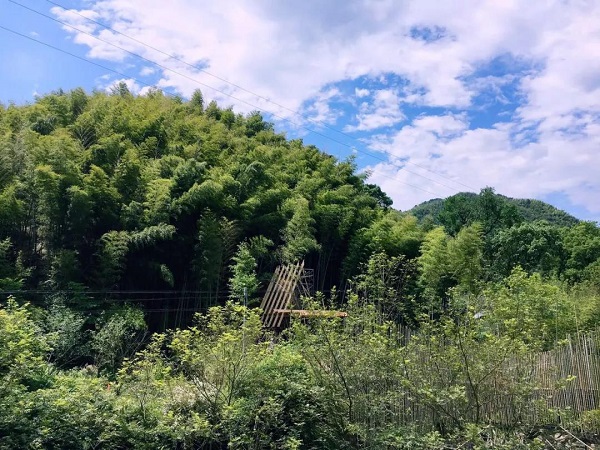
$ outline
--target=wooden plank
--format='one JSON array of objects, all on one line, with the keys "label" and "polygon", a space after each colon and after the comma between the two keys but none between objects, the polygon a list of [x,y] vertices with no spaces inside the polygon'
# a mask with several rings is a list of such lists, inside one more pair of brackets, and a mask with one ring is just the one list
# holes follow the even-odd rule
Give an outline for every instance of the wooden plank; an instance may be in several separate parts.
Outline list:
[{"label": "wooden plank", "polygon": [[273,305],[273,298],[277,291],[277,287],[280,277],[281,277],[282,267],[278,266],[275,271],[268,288],[262,303],[261,302],[261,307],[263,310],[263,314],[262,319],[265,326],[269,319],[272,313]]},{"label": "wooden plank", "polygon": [[[284,309],[286,293],[289,288],[289,284],[290,280],[293,275],[293,266],[284,266],[282,273],[282,275],[278,281],[278,283],[275,287],[276,289],[276,293],[273,300],[273,304],[272,311],[276,309]],[[273,312],[268,319],[266,326],[271,328],[275,327],[278,321],[278,315]]]},{"label": "wooden plank", "polygon": [[[288,273],[281,287],[281,294],[278,298],[278,302],[275,306],[275,309],[289,309],[290,290],[293,293],[295,286],[294,280],[296,275],[296,269],[297,265],[289,266]],[[278,314],[274,313],[272,323],[271,321],[271,326],[276,328],[280,327],[284,317],[282,314]]]},{"label": "wooden plank", "polygon": [[[288,289],[284,298],[284,302],[281,309],[289,309],[291,306],[292,299],[301,276],[304,266],[304,261],[298,263],[295,267],[289,280]],[[285,315],[279,314],[277,319],[276,326],[278,328],[281,326],[284,316]]]},{"label": "wooden plank", "polygon": [[349,315],[347,313],[342,311],[326,310],[310,310],[288,309],[275,309],[273,313],[285,315],[289,315],[303,318],[314,317],[346,317]]},{"label": "wooden plank", "polygon": [[268,286],[267,290],[264,296],[263,297],[260,307],[263,312],[266,310],[267,303],[270,299],[272,294],[273,288],[278,277],[279,277],[279,273],[281,269],[281,266],[277,266]]},{"label": "wooden plank", "polygon": [[274,320],[273,310],[278,308],[279,300],[282,294],[282,286],[284,285],[288,275],[289,270],[289,266],[283,266],[276,281],[273,289],[273,293],[269,307],[269,315],[266,317],[265,326],[269,328],[271,327]]}]

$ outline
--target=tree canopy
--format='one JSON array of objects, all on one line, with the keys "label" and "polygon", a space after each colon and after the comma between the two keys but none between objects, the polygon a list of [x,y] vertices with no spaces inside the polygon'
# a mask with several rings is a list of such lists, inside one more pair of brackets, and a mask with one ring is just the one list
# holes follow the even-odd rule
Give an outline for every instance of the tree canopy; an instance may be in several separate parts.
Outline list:
[{"label": "tree canopy", "polygon": [[[509,199],[489,188],[424,203],[405,213],[393,209],[391,199],[358,170],[353,159],[341,161],[298,139],[289,140],[255,111],[244,116],[205,99],[198,89],[189,101],[168,97],[157,89],[136,97],[123,82],[110,92],[56,91],[27,105],[0,107],[0,448],[192,448],[271,449],[536,448],[562,448],[564,438],[530,431],[551,421],[580,430],[599,430],[597,411],[556,410],[549,392],[562,393],[572,378],[553,377],[556,386],[542,386],[535,377],[539,352],[559,352],[570,335],[596,329],[600,320],[600,229],[596,223],[581,221],[538,201]],[[278,334],[263,327],[257,305],[276,266],[301,261],[314,272],[315,294],[299,300],[309,309],[336,308],[345,314],[294,320]],[[598,355],[586,348],[583,353],[592,361]]]}]

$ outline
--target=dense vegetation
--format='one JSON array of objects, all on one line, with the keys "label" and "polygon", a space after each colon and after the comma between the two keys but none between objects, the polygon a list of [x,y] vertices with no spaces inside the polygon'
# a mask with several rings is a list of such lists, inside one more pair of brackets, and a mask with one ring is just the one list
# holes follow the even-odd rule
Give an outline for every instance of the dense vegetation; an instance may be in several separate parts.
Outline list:
[{"label": "dense vegetation", "polygon": [[77,286],[97,290],[173,289],[179,291],[201,291],[208,296],[219,297],[226,287],[231,257],[240,253],[243,242],[263,273],[271,273],[275,264],[303,258],[316,270],[317,286],[322,289],[342,282],[341,268],[349,253],[349,242],[361,230],[383,215],[392,201],[375,186],[364,183],[364,176],[357,175],[352,161],[341,162],[298,140],[288,141],[256,112],[245,117],[211,103],[205,109],[200,91],[188,103],[156,92],[135,99],[123,85],[112,95],[97,93],[89,97],[82,90],[45,96],[32,105],[21,107],[11,106],[0,110],[1,185],[0,232],[5,242],[5,256],[13,273],[5,274],[19,286],[33,288],[44,286],[58,289]]},{"label": "dense vegetation", "polygon": [[[571,215],[544,202],[533,199],[516,199],[497,194],[500,200],[516,207],[517,211],[523,220],[531,222],[536,221],[543,220],[555,225],[564,226],[569,226],[574,225],[580,221]],[[444,208],[446,203],[450,203],[450,206],[460,204],[462,208],[470,211],[470,214],[476,214],[477,204],[477,195],[473,193],[463,192],[450,197],[446,199],[433,199],[422,203],[412,208],[409,212],[420,220],[431,221],[436,224],[442,224],[443,219],[440,214]]]},{"label": "dense vegetation", "polygon": [[[600,227],[577,220],[540,202],[514,200],[495,194],[491,188],[421,205],[412,214],[395,211],[388,196],[357,172],[352,160],[340,161],[298,140],[287,140],[256,112],[245,116],[204,101],[198,90],[188,102],[154,91],[136,98],[121,84],[110,94],[60,91],[40,98],[32,105],[0,107],[0,448],[399,448],[440,448],[444,445],[504,448],[539,448],[546,444],[538,434],[522,434],[522,430],[558,421],[559,413],[532,401],[536,388],[527,376],[534,353],[555,348],[570,333],[595,329],[600,321]],[[250,306],[256,305],[275,266],[300,260],[315,271],[316,297],[303,300],[305,309],[331,307],[348,311],[346,320],[316,319],[296,323],[279,336],[262,329],[259,312],[240,306],[246,292]],[[497,398],[511,398],[512,419],[499,422],[485,408]],[[576,423],[578,430],[597,430],[600,413],[591,411]],[[191,311],[203,311],[190,324]],[[410,341],[403,338],[406,329],[413,329]]]}]

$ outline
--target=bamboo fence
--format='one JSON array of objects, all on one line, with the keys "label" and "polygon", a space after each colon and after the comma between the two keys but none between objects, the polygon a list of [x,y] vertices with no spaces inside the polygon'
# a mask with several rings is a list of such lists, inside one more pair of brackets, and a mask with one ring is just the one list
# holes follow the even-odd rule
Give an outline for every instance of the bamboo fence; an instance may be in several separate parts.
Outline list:
[{"label": "bamboo fence", "polygon": [[533,379],[537,387],[537,397],[551,410],[565,414],[571,413],[576,418],[586,411],[600,409],[600,330],[588,333],[580,333],[570,337],[555,349],[538,354],[534,367]]},{"label": "bamboo fence", "polygon": [[[593,332],[572,335],[551,351],[529,354],[518,358],[509,356],[491,370],[488,378],[478,388],[475,409],[474,394],[465,386],[466,396],[456,402],[440,403],[419,394],[407,387],[405,382],[401,381],[406,374],[399,373],[390,375],[380,374],[356,381],[355,401],[351,413],[351,420],[368,431],[383,426],[413,426],[424,430],[433,428],[443,431],[451,428],[459,423],[478,422],[510,427],[524,425],[566,424],[570,426],[581,423],[580,418],[587,411],[600,409],[600,329]],[[456,369],[442,366],[422,375],[422,380],[441,390],[457,383]],[[399,340],[405,343],[411,340],[411,330],[402,329],[397,331]],[[414,367],[433,367],[426,351]],[[597,424],[585,431],[600,432]]]}]

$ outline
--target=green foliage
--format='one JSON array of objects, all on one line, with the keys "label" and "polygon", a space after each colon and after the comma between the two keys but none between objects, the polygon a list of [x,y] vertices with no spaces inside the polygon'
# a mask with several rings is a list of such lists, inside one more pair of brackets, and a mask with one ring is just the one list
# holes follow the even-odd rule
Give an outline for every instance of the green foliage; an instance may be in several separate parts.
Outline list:
[{"label": "green foliage", "polygon": [[489,323],[490,329],[525,343],[531,348],[540,348],[547,349],[570,333],[577,331],[577,305],[573,303],[574,297],[569,296],[560,286],[555,283],[544,281],[539,274],[529,275],[518,266],[505,281],[492,284],[485,289],[483,295],[484,303],[478,306],[485,312],[485,322]]},{"label": "green foliage", "polygon": [[442,227],[435,228],[426,234],[421,249],[421,254],[417,260],[420,270],[419,282],[426,297],[430,299],[438,298],[443,300],[442,305],[430,305],[430,312],[434,312],[438,308],[444,304],[448,289],[458,285],[462,290],[473,293],[477,291],[480,283],[483,265],[483,248],[484,244],[482,229],[478,222],[472,225],[462,228],[455,238],[446,235]]},{"label": "green foliage", "polygon": [[175,228],[173,225],[161,224],[150,226],[138,232],[130,233],[128,237],[128,243],[132,248],[137,249],[153,246],[158,242],[172,239],[175,233]]},{"label": "green foliage", "polygon": [[310,252],[319,248],[319,246],[313,235],[313,226],[315,221],[312,218],[309,211],[308,202],[305,198],[300,197],[293,200],[289,200],[284,207],[290,211],[292,215],[286,226],[282,232],[282,239],[284,243],[281,253],[281,258],[284,263],[293,263],[300,260]]},{"label": "green foliage", "polygon": [[0,379],[4,380],[0,385],[0,391],[10,387],[11,383],[30,385],[35,385],[44,375],[46,368],[44,356],[49,347],[47,341],[42,335],[41,330],[33,320],[27,306],[18,306],[14,300],[9,298],[7,308],[0,308]]},{"label": "green foliage", "polygon": [[483,252],[484,244],[482,226],[477,222],[469,226],[462,228],[455,237],[448,242],[448,255],[450,268],[458,284],[470,292],[476,292],[481,278],[483,266]]},{"label": "green foliage", "polygon": [[[123,82],[110,93],[54,92],[29,105],[0,107],[0,289],[24,299],[28,290],[37,309],[19,306],[12,300],[0,312],[0,448],[467,448],[537,448],[540,442],[517,434],[504,435],[487,421],[516,427],[532,406],[531,351],[551,349],[571,332],[594,329],[600,321],[600,227],[579,221],[539,201],[509,199],[486,187],[478,194],[463,193],[415,207],[412,215],[391,210],[391,199],[356,170],[355,159],[340,161],[299,140],[289,141],[257,112],[243,115],[205,100],[197,90],[188,103],[155,90],[135,97]],[[332,313],[293,322],[282,338],[263,331],[259,312],[240,306],[246,290],[250,304],[257,304],[261,285],[270,278],[277,264],[301,262],[314,271],[316,289],[331,292],[328,302],[349,314],[343,319]],[[185,308],[227,304],[210,309],[193,327],[167,332],[148,339],[143,310],[130,307],[107,308],[121,291],[171,291],[181,297],[176,325],[183,323]],[[487,409],[498,398],[511,403],[501,420]],[[146,310],[173,310],[172,296],[165,295]],[[325,307],[323,295],[302,301],[308,309]],[[147,319],[152,326],[172,323],[168,314]]]},{"label": "green foliage", "polygon": [[283,449],[316,448],[333,448],[337,442],[332,439],[334,435],[322,396],[322,389],[313,383],[309,367],[300,353],[290,345],[280,345],[252,367],[240,384],[238,397],[226,411],[221,427],[229,442],[229,448]]},{"label": "green foliage", "polygon": [[12,234],[19,225],[23,219],[25,214],[25,203],[22,199],[18,198],[17,185],[15,184],[10,184],[2,189],[0,196],[0,231],[4,237]]},{"label": "green foliage", "polygon": [[106,289],[112,289],[119,281],[125,266],[126,257],[128,250],[129,235],[125,232],[112,231],[103,235],[101,239],[101,248],[98,255],[98,262],[99,272],[97,278],[99,284]]},{"label": "green foliage", "polygon": [[91,347],[93,351],[95,364],[100,371],[112,377],[117,371],[124,359],[131,357],[141,346],[146,334],[146,324],[144,320],[143,314],[140,310],[129,307],[124,307],[113,311],[106,311],[103,317],[99,320],[98,325],[99,329],[94,333],[91,343]]},{"label": "green foliage", "polygon": [[566,227],[572,226],[577,224],[579,220],[567,213],[539,200],[531,199],[512,199],[511,201],[515,203],[524,220],[533,222],[543,220],[557,226]]},{"label": "green foliage", "polygon": [[240,381],[255,361],[261,357],[266,348],[266,344],[257,341],[261,333],[261,322],[258,313],[236,304],[230,302],[224,307],[212,307],[207,316],[198,316],[198,326],[185,330],[174,332],[168,345],[173,354],[179,372],[191,380],[195,385],[199,395],[206,403],[210,415],[216,424],[223,408],[231,404],[238,389]]},{"label": "green foliage", "polygon": [[198,233],[197,242],[195,248],[195,256],[193,269],[198,280],[201,288],[217,295],[229,260],[233,256],[235,249],[235,244],[238,234],[238,229],[236,223],[223,217],[219,220],[211,213],[207,212],[198,222]]},{"label": "green foliage", "polygon": [[560,230],[544,222],[535,222],[531,223],[524,223],[501,231],[492,239],[493,255],[492,271],[503,277],[508,276],[514,267],[519,266],[529,273],[538,272],[545,275],[558,275],[563,271],[565,255],[565,251],[563,247]]},{"label": "green foliage", "polygon": [[192,110],[196,112],[201,114],[203,112],[204,106],[204,102],[203,95],[200,89],[196,89],[193,93],[191,98],[190,101],[190,106]]},{"label": "green foliage", "polygon": [[89,354],[87,338],[84,328],[86,321],[86,317],[82,314],[66,307],[63,299],[56,298],[47,311],[44,320],[43,325],[46,335],[46,339],[50,349],[48,356],[51,362],[58,367],[71,367],[82,360],[81,359]]},{"label": "green foliage", "polygon": [[13,262],[11,255],[13,247],[12,243],[8,237],[5,241],[0,241],[0,288],[10,290],[16,290],[21,288],[24,280],[31,273],[23,265],[21,258],[21,255],[17,255],[16,260]]},{"label": "green foliage", "polygon": [[446,288],[444,281],[448,268],[448,258],[447,245],[448,237],[445,233],[442,227],[437,227],[426,234],[421,249],[421,254],[418,259],[418,263],[420,267],[420,278],[419,282],[427,293],[434,293],[440,295],[444,295]]},{"label": "green foliage", "polygon": [[582,427],[587,430],[600,430],[600,409],[594,409],[596,410],[585,411],[582,415],[581,421],[582,423]]},{"label": "green foliage", "polygon": [[[111,358],[124,347],[112,344],[118,339],[131,342],[133,336],[122,331],[140,326],[139,313],[131,310],[114,313],[94,336],[93,347],[112,360],[113,371],[102,365],[100,372],[111,373],[112,382],[99,375],[94,365],[62,372],[46,362],[46,352],[53,351],[46,343],[66,342],[73,333],[63,323],[69,315],[59,308],[53,312],[54,335],[43,335],[32,320],[27,308],[14,305],[0,310],[0,448],[223,448],[262,449],[411,448],[438,449],[463,445],[472,448],[539,448],[541,439],[529,438],[518,430],[531,430],[534,424],[522,422],[536,406],[532,401],[536,386],[531,377],[533,359],[522,333],[494,333],[492,321],[474,318],[476,298],[453,291],[449,317],[421,322],[419,331],[406,341],[403,329],[382,319],[375,302],[351,293],[345,320],[314,317],[310,322],[294,321],[282,340],[263,332],[259,312],[233,303],[211,309],[191,328],[154,335],[145,349],[118,363]],[[596,425],[592,411],[581,417],[580,424],[590,430]],[[497,428],[489,424],[499,420],[510,428]],[[525,278],[512,284],[522,286],[533,281]],[[506,404],[496,411],[497,399]]]},{"label": "green foliage", "polygon": [[[349,315],[346,322],[322,318],[316,319],[307,327],[296,321],[291,331],[291,341],[295,344],[308,363],[315,383],[323,391],[321,395],[326,406],[326,414],[329,418],[335,434],[346,439],[350,445],[357,446],[363,440],[369,440],[379,431],[390,425],[386,421],[386,413],[399,398],[401,391],[388,389],[383,386],[394,386],[401,369],[399,364],[401,348],[397,346],[388,322],[381,322],[373,305],[359,306],[358,297],[353,295],[350,300]],[[371,423],[372,429],[366,425]]]},{"label": "green foliage", "polygon": [[214,101],[206,105],[200,90],[185,104],[154,89],[143,96],[134,96],[123,82],[114,87],[111,95],[99,92],[88,95],[80,89],[41,97],[33,105],[13,106],[0,116],[1,141],[0,150],[0,240],[10,238],[13,246],[8,262],[14,267],[17,255],[22,254],[23,267],[31,267],[31,276],[23,280],[23,286],[35,289],[48,280],[52,289],[65,288],[72,282],[95,289],[109,290],[124,287],[140,290],[160,289],[168,286],[176,290],[191,288],[210,292],[211,299],[226,297],[231,259],[240,243],[262,236],[272,243],[268,254],[257,258],[257,278],[268,278],[278,260],[293,261],[304,258],[311,267],[319,264],[318,283],[323,288],[344,282],[343,264],[348,255],[348,241],[362,228],[368,227],[379,211],[389,208],[390,200],[376,186],[366,185],[351,161],[341,162],[300,141],[288,141],[256,112],[244,116],[220,107]]},{"label": "green foliage", "polygon": [[127,85],[124,81],[120,81],[120,82],[111,88],[111,91],[112,95],[117,96],[124,98],[131,97],[131,93]]},{"label": "green foliage", "polygon": [[587,268],[588,272],[594,269],[587,267],[600,264],[600,228],[592,222],[581,222],[576,225],[563,231],[563,245],[568,256],[565,274],[568,279],[572,281],[580,281],[587,276],[588,280],[594,278],[585,273]]},{"label": "green foliage", "polygon": [[600,258],[593,263],[587,266],[583,271],[582,278],[584,282],[589,284],[595,287],[597,293],[600,293]]},{"label": "green foliage", "polygon": [[435,228],[427,233],[421,247],[421,254],[417,260],[420,268],[420,277],[419,282],[424,289],[425,295],[430,296],[445,297],[448,289],[458,284],[464,289],[471,292],[476,291],[482,269],[483,240],[481,226],[477,223],[462,229],[454,239],[446,234],[442,227]]},{"label": "green foliage", "polygon": [[198,399],[191,384],[173,374],[173,370],[161,356],[162,348],[165,341],[165,335],[156,335],[148,347],[130,361],[126,361],[118,376],[118,388],[121,394],[116,404],[119,408],[118,423],[118,431],[113,445],[117,447],[150,448],[156,446],[163,448],[193,448],[201,444],[212,442],[212,430],[204,414],[197,410]]},{"label": "green foliage", "polygon": [[500,228],[507,228],[520,223],[522,219],[515,205],[510,203],[508,200],[495,194],[494,189],[488,187],[483,189],[480,193],[475,206],[476,221],[481,222],[485,236],[493,236]]},{"label": "green foliage", "polygon": [[9,419],[10,433],[6,434],[4,439],[0,437],[0,448],[58,448],[89,449],[104,446],[109,448],[113,431],[111,426],[114,419],[114,396],[107,392],[105,380],[91,377],[83,371],[56,375],[52,379],[52,383],[49,387],[27,393],[19,401],[20,411],[13,411],[14,416]]},{"label": "green foliage", "polygon": [[407,375],[402,385],[420,402],[432,410],[439,419],[441,430],[461,429],[468,423],[481,424],[484,419],[484,408],[495,398],[512,398],[511,408],[514,414],[511,419],[514,425],[518,423],[520,414],[529,406],[527,400],[535,387],[529,380],[528,375],[531,368],[523,358],[527,353],[527,347],[521,342],[505,335],[500,335],[487,331],[485,325],[473,317],[473,308],[467,308],[466,313],[460,313],[455,317],[423,324],[420,332],[407,346],[404,363]]},{"label": "green foliage", "polygon": [[225,307],[212,308],[207,315],[198,317],[198,325],[189,329],[156,336],[149,346],[119,372],[119,381],[121,385],[123,416],[127,418],[125,434],[130,442],[156,442],[170,435],[172,444],[183,441],[186,445],[215,444],[226,445],[230,448],[336,448],[321,389],[313,383],[309,367],[300,353],[292,345],[278,345],[274,347],[262,339],[261,323],[257,312],[229,302]]},{"label": "green foliage", "polygon": [[[423,222],[427,217],[437,225],[444,225],[449,233],[454,234],[463,226],[482,219],[477,217],[476,207],[477,201],[477,195],[473,193],[460,193],[445,199],[435,199],[429,200],[412,208],[409,212]],[[516,208],[516,214],[526,222],[545,221],[556,226],[567,227],[575,225],[579,222],[576,218],[542,201],[531,199],[515,199],[496,194],[496,196],[512,205]]]},{"label": "green foliage", "polygon": [[375,305],[381,316],[398,323],[408,323],[415,326],[418,317],[422,312],[411,293],[416,273],[416,268],[414,263],[406,259],[403,255],[391,257],[382,252],[372,255],[362,273],[354,278],[353,290],[361,295],[362,300]]},{"label": "green foliage", "polygon": [[447,232],[454,235],[459,232],[461,228],[475,221],[477,216],[476,205],[476,197],[465,194],[457,194],[457,195],[450,197],[443,201],[438,217],[439,222],[444,226]]},{"label": "green foliage", "polygon": [[345,263],[345,272],[351,275],[355,274],[371,255],[378,252],[384,252],[388,255],[394,257],[402,255],[407,258],[412,259],[418,256],[420,247],[424,237],[424,231],[418,226],[417,219],[413,216],[406,215],[393,211],[388,211],[372,222],[370,226],[359,230],[349,242],[349,253]]},{"label": "green foliage", "polygon": [[[417,303],[443,305],[448,288],[458,285],[471,293],[478,289],[482,281],[501,279],[518,263],[528,271],[567,278],[571,283],[595,279],[597,227],[591,224],[560,231],[558,239],[554,225],[520,224],[526,207],[554,223],[551,210],[534,201],[521,202],[495,194],[490,187],[477,194],[462,194],[415,208],[416,218],[390,209],[391,201],[377,186],[366,183],[367,176],[357,174],[354,160],[339,161],[298,140],[287,140],[256,112],[243,116],[212,102],[206,106],[202,93],[196,90],[189,102],[170,98],[156,89],[137,97],[121,82],[110,95],[98,92],[89,95],[80,89],[39,97],[34,105],[12,106],[1,114],[0,179],[0,240],[10,239],[11,247],[5,253],[5,287],[10,287],[66,289],[74,283],[82,288],[152,290],[170,288],[176,291],[194,289],[206,292],[208,305],[227,297],[236,261],[232,260],[240,244],[245,241],[256,263],[256,280],[268,280],[276,264],[305,260],[305,266],[315,270],[315,285],[319,290],[346,285],[376,253],[419,261],[418,285],[410,286],[410,294]],[[436,223],[444,225],[449,236],[436,244],[431,241]],[[252,242],[263,237],[269,248]],[[170,307],[165,301],[157,309]],[[419,223],[427,215],[429,223]]]},{"label": "green foliage", "polygon": [[258,289],[259,283],[256,274],[256,269],[257,265],[256,260],[252,255],[248,243],[243,243],[238,246],[238,250],[232,259],[233,263],[231,267],[232,277],[230,278],[229,285],[230,296],[232,300],[242,303],[245,301],[245,297],[252,300]]},{"label": "green foliage", "polygon": [[[31,314],[26,306],[18,306],[13,299],[9,299],[6,308],[0,306],[0,446],[10,448],[14,440],[14,436],[22,426],[16,418],[21,417],[23,404],[22,399],[24,394],[30,390],[38,388],[47,384],[49,376],[49,371],[44,356],[49,347],[40,329],[31,318]],[[12,448],[18,448],[17,444]],[[26,440],[21,443],[26,444]]]}]

